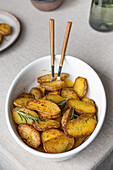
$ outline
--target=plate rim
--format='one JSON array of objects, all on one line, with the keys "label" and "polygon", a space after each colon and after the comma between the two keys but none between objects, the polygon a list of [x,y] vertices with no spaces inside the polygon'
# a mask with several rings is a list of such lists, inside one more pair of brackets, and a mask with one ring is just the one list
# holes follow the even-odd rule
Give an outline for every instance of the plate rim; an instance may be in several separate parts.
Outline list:
[{"label": "plate rim", "polygon": [[19,20],[18,18],[17,20],[17,17],[11,13],[3,10],[0,10],[0,13],[2,13],[7,15],[11,17],[12,19],[16,21],[18,28],[18,32],[15,39],[6,47],[1,50],[0,51],[1,52],[6,49],[12,44],[15,42],[18,37],[20,33],[21,27]]}]

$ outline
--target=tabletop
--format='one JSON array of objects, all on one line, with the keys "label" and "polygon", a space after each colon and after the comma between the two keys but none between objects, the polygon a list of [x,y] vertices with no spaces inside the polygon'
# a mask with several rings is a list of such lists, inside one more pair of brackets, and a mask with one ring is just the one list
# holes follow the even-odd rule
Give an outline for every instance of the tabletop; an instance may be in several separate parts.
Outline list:
[{"label": "tabletop", "polygon": [[[105,169],[109,170],[113,162],[111,160],[113,153],[112,154],[113,146],[113,113],[112,115],[113,107],[113,70],[112,72],[113,64],[113,55],[112,57],[113,49],[113,32],[107,33],[101,33],[94,30],[88,24],[91,0],[64,0],[63,4],[57,9],[53,11],[49,12],[45,12],[39,11],[35,8],[31,4],[30,0],[0,0],[0,9],[7,11],[13,14],[20,20],[21,26],[21,33],[18,39],[12,46],[0,53],[0,97],[0,141],[0,170],[25,170],[38,169],[42,170],[46,168],[48,170],[52,170],[54,166],[54,170],[75,170],[85,170],[96,169],[100,166],[101,162],[106,162],[106,167],[104,163],[103,164],[103,170]],[[32,155],[19,146],[16,142],[12,137],[8,129],[5,118],[5,102],[7,93],[12,81],[22,68],[28,64],[36,59],[50,54],[49,39],[49,19],[54,17],[55,21],[55,33],[56,37],[55,44],[55,53],[60,55],[62,46],[62,42],[64,35],[66,24],[68,20],[73,22],[71,33],[67,50],[66,54],[76,57],[84,61],[90,65],[97,72],[101,79],[105,88],[107,97],[107,112],[104,124],[100,132],[94,141],[84,150],[77,155],[77,156],[65,161],[61,162],[53,162],[44,160]]]}]

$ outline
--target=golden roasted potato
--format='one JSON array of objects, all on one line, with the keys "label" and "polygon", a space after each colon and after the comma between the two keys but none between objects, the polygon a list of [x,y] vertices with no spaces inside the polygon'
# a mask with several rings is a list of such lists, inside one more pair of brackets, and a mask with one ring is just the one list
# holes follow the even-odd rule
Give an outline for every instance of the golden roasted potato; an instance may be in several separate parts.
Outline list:
[{"label": "golden roasted potato", "polygon": [[0,34],[4,35],[5,36],[11,34],[11,28],[8,24],[4,23],[0,23]]},{"label": "golden roasted potato", "polygon": [[[39,83],[50,82],[52,78],[51,74],[48,74],[37,78],[37,82]],[[68,74],[66,73],[61,73],[61,77],[60,75],[61,80],[65,80],[68,76]],[[54,76],[55,77],[54,80],[58,79],[57,78],[57,75],[59,74],[55,73]]]},{"label": "golden roasted potato", "polygon": [[71,148],[72,150],[72,148],[74,144],[74,139],[72,138],[70,138],[65,135],[60,135],[62,136],[55,137],[48,140],[43,143],[45,144],[43,144],[45,152],[50,153],[61,153],[67,151],[69,151]]},{"label": "golden roasted potato", "polygon": [[41,99],[35,100],[37,99],[30,101],[27,102],[26,107],[32,110],[35,110],[46,113],[46,114],[53,115],[51,116],[59,115],[61,112],[60,108],[54,103],[50,101]]},{"label": "golden roasted potato", "polygon": [[61,115],[58,117],[54,119],[59,122],[60,123],[61,123],[62,117]]},{"label": "golden roasted potato", "polygon": [[75,82],[73,86],[73,89],[77,94],[79,98],[83,98],[86,94],[88,86],[87,79],[80,77],[79,77],[75,79]]},{"label": "golden roasted potato", "polygon": [[64,130],[65,134],[71,136],[69,137],[73,137],[77,138],[82,137],[88,135],[90,135],[94,130],[96,126],[97,122],[95,119],[87,117],[83,117],[81,118],[77,118],[72,120],[67,123]]},{"label": "golden roasted potato", "polygon": [[63,129],[65,127],[67,123],[70,119],[72,113],[72,109],[70,108],[67,110],[66,110],[62,117],[61,124]]},{"label": "golden roasted potato", "polygon": [[26,143],[30,146],[34,148],[37,148],[41,143],[41,138],[39,132],[30,125],[26,124],[20,124],[18,127],[18,131],[20,136],[25,143]]},{"label": "golden roasted potato", "polygon": [[45,89],[40,86],[40,84],[36,87],[39,89],[40,89],[44,97],[44,95]]},{"label": "golden roasted potato", "polygon": [[50,129],[48,130],[47,130],[43,132],[42,131],[41,138],[43,143],[48,140],[55,137],[60,136],[65,134],[61,131],[57,129]]},{"label": "golden roasted potato", "polygon": [[80,117],[90,117],[96,119],[97,119],[96,113],[94,114],[88,113],[84,113],[86,114],[81,114]]},{"label": "golden roasted potato", "polygon": [[38,110],[38,114],[41,120],[50,119],[54,119],[60,116],[61,114],[61,113],[58,115],[50,115],[43,112],[39,112]]},{"label": "golden roasted potato", "polygon": [[46,97],[46,100],[48,100],[54,103],[58,103],[66,99],[57,94],[53,94],[49,93]]},{"label": "golden roasted potato", "polygon": [[12,112],[13,119],[16,124],[20,124],[25,123],[32,125],[33,121],[34,123],[33,119],[29,118],[29,119],[27,118],[23,119],[25,118],[21,115],[19,115],[17,111],[20,111],[32,116],[37,117],[38,117],[38,114],[35,112],[31,110],[24,107],[20,107],[20,108],[17,107],[13,109]]},{"label": "golden roasted potato", "polygon": [[87,136],[83,136],[85,137],[76,138],[75,141],[73,148],[77,148],[79,146],[83,143]]},{"label": "golden roasted potato", "polygon": [[42,121],[38,121],[38,123],[36,122],[33,123],[33,127],[39,131],[43,131],[54,128],[59,128],[60,127],[60,123],[58,121],[54,120],[47,120],[47,118],[44,122],[44,120]]},{"label": "golden roasted potato", "polygon": [[30,98],[35,99],[35,96],[33,94],[27,93],[22,93],[21,96],[21,98]]},{"label": "golden roasted potato", "polygon": [[89,99],[89,98],[85,96],[80,100],[86,102],[95,106],[95,102],[94,104],[93,100]]},{"label": "golden roasted potato", "polygon": [[61,95],[63,98],[67,98],[71,99],[72,98],[78,100],[79,100],[79,98],[75,92],[74,90],[71,90],[67,88],[66,89],[62,89],[61,94]]},{"label": "golden roasted potato", "polygon": [[53,81],[49,82],[42,83],[39,85],[49,91],[54,91],[62,89],[64,85],[64,81]]},{"label": "golden roasted potato", "polygon": [[48,94],[55,94],[59,95],[59,91],[52,91]]},{"label": "golden roasted potato", "polygon": [[73,89],[74,82],[71,80],[66,78],[64,81],[64,87],[68,88],[72,87]]},{"label": "golden roasted potato", "polygon": [[26,106],[26,103],[31,100],[33,100],[33,98],[20,97],[20,98],[15,99],[13,103],[14,105],[18,107],[21,106]]},{"label": "golden roasted potato", "polygon": [[92,104],[91,104],[81,101],[73,99],[69,99],[68,101],[67,99],[67,104],[72,108],[79,114],[88,113],[92,113],[93,115],[96,111],[95,105],[94,107]]},{"label": "golden roasted potato", "polygon": [[35,87],[34,87],[30,90],[31,91],[29,92],[35,96],[35,99],[39,99],[43,97],[43,94],[41,90]]}]

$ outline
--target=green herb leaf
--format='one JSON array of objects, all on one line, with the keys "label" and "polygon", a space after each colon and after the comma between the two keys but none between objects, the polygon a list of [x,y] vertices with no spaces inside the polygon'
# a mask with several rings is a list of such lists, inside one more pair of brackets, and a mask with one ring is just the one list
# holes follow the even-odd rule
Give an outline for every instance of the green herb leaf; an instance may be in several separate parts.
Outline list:
[{"label": "green herb leaf", "polygon": [[74,110],[73,108],[72,114],[70,119],[71,121],[74,117]]},{"label": "green herb leaf", "polygon": [[62,153],[65,152],[68,146],[69,142],[68,142],[63,151],[62,152]]},{"label": "green herb leaf", "polygon": [[68,98],[62,101],[57,104],[58,106],[62,106],[67,103],[65,102],[69,99]]},{"label": "green herb leaf", "polygon": [[[26,120],[27,118],[30,122],[31,120],[31,119],[37,122],[38,123],[40,123],[36,120],[42,121],[38,118],[40,117],[35,117],[25,113],[25,112],[17,110],[16,111],[21,118],[21,120],[24,120],[22,119],[23,117],[25,121],[27,124],[27,120]],[[19,108],[18,107],[18,109],[19,109]]]}]

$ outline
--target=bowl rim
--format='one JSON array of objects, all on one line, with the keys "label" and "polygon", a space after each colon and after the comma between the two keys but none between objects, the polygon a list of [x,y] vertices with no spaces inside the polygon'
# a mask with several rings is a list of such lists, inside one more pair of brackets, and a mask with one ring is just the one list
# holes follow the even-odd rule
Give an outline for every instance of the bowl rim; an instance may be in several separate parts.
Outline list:
[{"label": "bowl rim", "polygon": [[[10,122],[9,113],[9,107],[10,95],[12,92],[14,86],[21,76],[26,71],[33,65],[39,61],[41,61],[47,58],[50,58],[50,55],[43,57],[37,59],[30,63],[21,70],[14,79],[11,84],[8,91],[5,104],[5,112],[7,125],[10,132],[13,137],[19,145],[27,151],[37,156],[48,159],[58,159],[67,157],[71,157],[84,149],[93,141],[98,134],[103,124],[105,118],[106,112],[107,103],[105,90],[101,80],[97,73],[96,73],[94,69],[85,62],[75,57],[70,56],[68,55],[64,57],[68,58],[72,58],[78,60],[84,64],[86,64],[96,75],[99,79],[102,87],[103,88],[104,96],[104,112],[101,117],[101,118],[98,122],[96,127],[94,131],[86,141],[78,147],[67,152],[55,154],[46,153],[40,152],[30,147],[23,142],[21,141],[23,140],[19,139],[17,135],[16,135]],[[56,55],[56,57],[60,56],[61,55]]]}]

